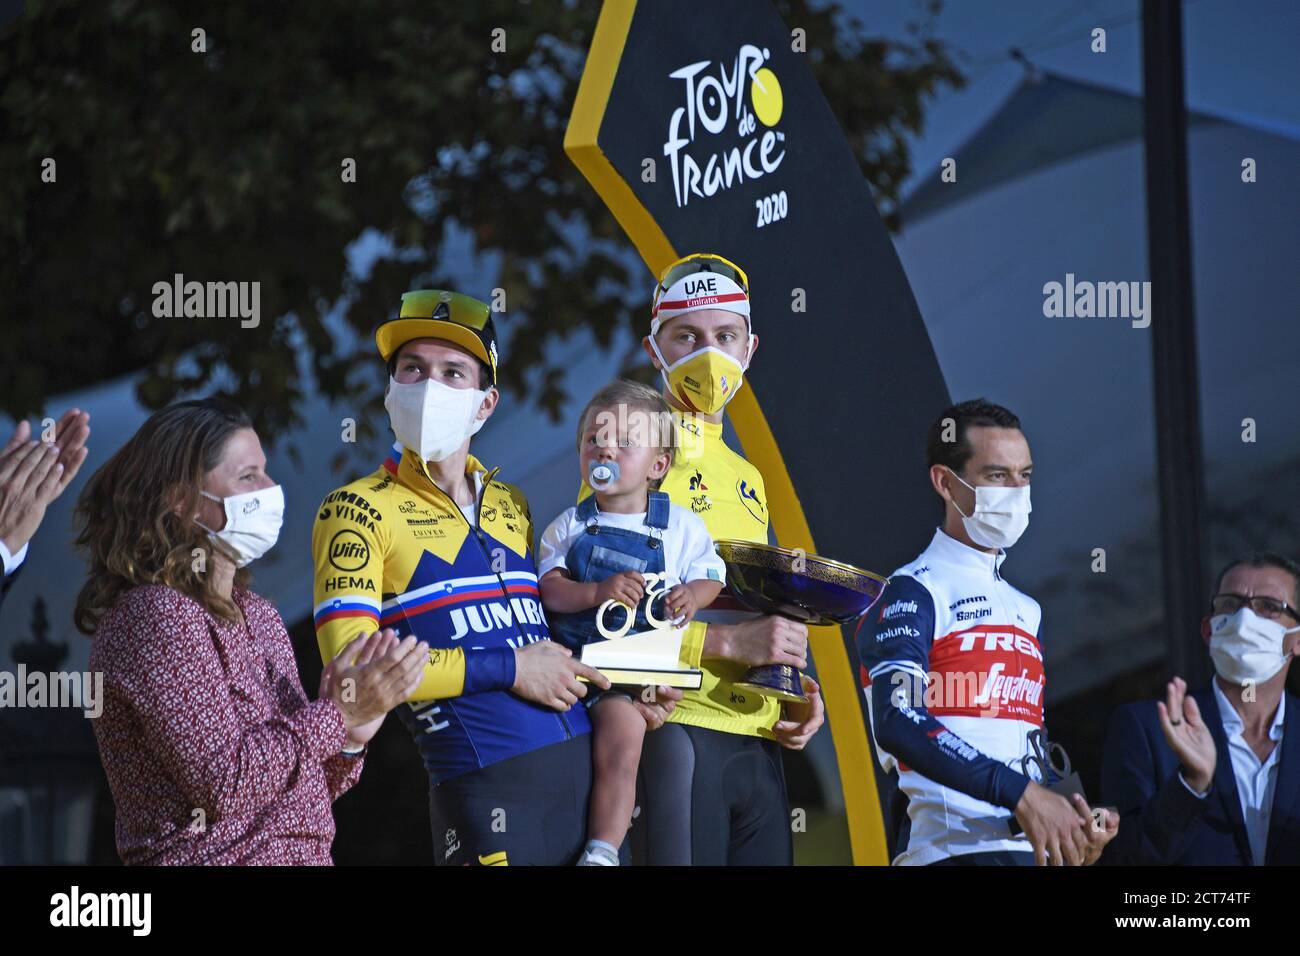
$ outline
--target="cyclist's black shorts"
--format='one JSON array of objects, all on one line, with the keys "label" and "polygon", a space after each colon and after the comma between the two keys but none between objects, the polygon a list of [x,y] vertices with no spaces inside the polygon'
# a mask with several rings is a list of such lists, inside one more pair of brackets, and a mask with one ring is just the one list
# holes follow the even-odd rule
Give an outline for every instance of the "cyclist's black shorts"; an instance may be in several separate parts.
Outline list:
[{"label": "cyclist's black shorts", "polygon": [[433,787],[429,795],[435,865],[572,865],[584,847],[592,775],[591,734],[583,734],[561,743],[551,744],[459,776]]},{"label": "cyclist's black shorts", "polygon": [[644,865],[792,865],[793,857],[792,832],[779,744],[760,737],[727,733],[671,722],[646,734],[638,777],[638,804],[641,810],[630,831],[633,862]]}]

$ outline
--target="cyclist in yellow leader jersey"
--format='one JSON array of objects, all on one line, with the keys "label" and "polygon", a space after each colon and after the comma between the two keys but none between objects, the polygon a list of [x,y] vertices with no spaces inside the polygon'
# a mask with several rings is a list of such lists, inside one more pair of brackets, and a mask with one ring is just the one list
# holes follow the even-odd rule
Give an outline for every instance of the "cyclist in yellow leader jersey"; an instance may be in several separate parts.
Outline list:
[{"label": "cyclist in yellow leader jersey", "polygon": [[[666,724],[646,737],[641,766],[641,815],[632,831],[638,862],[669,865],[791,864],[793,843],[779,746],[800,750],[825,720],[817,684],[807,677],[808,705],[787,706],[735,686],[751,666],[776,663],[807,667],[807,628],[782,617],[756,616],[742,611],[724,595],[688,627],[682,649],[682,662],[706,672],[701,690],[686,692],[674,706],[665,702]],[[665,383],[664,393],[683,432],[682,446],[661,486],[673,503],[701,515],[712,537],[767,541],[769,521],[763,478],[756,468],[725,444],[722,437],[724,407],[739,388],[759,343],[751,328],[748,278],[740,268],[720,256],[693,253],[665,269],[653,295],[651,331],[643,343]],[[584,483],[580,498],[591,492]]]}]

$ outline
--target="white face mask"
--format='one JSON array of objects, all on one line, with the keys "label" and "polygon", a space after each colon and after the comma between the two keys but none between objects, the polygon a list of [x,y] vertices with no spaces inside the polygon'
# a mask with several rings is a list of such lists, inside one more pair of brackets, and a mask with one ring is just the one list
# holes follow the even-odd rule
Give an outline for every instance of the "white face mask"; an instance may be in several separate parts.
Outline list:
[{"label": "white face mask", "polygon": [[1211,619],[1210,653],[1217,673],[1232,684],[1261,683],[1276,675],[1286,663],[1289,655],[1282,652],[1286,634],[1300,631],[1300,627],[1286,629],[1280,622],[1261,617],[1245,606],[1230,615],[1218,615]]},{"label": "white face mask", "polygon": [[476,415],[488,394],[488,390],[458,389],[432,379],[406,385],[391,378],[384,404],[389,413],[391,427],[399,441],[428,461],[440,462],[458,450],[466,440],[480,430],[486,419],[476,419]]},{"label": "white face mask", "polygon": [[223,504],[226,520],[225,525],[219,532],[209,528],[196,518],[195,522],[235,555],[235,565],[240,568],[261,557],[275,545],[282,525],[284,510],[284,497],[282,487],[277,484],[264,489],[223,498],[201,491],[204,496]]},{"label": "white face mask", "polygon": [[963,514],[954,499],[953,503],[962,517],[963,525],[971,540],[984,547],[1004,549],[1013,546],[1027,528],[1031,506],[1029,485],[1015,487],[993,486],[972,486],[950,469],[953,476],[975,492],[976,499],[972,516]]}]

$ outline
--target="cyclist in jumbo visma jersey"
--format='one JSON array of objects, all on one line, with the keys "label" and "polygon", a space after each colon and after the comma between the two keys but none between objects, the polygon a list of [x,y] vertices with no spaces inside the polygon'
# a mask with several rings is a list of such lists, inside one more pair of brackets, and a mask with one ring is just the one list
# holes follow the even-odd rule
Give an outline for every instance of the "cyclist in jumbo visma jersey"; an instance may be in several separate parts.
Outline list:
[{"label": "cyclist in jumbo visma jersey", "polygon": [[[787,705],[735,685],[750,667],[770,663],[807,667],[808,637],[807,627],[789,619],[746,613],[725,593],[699,613],[684,633],[681,660],[704,671],[702,688],[684,693],[661,727],[645,737],[639,776],[641,812],[630,833],[634,861],[656,865],[790,865],[793,861],[791,826],[780,748],[802,749],[825,720],[817,682],[804,675],[808,704]],[[661,274],[653,296],[650,331],[643,344],[664,382],[663,393],[674,413],[681,447],[660,487],[675,504],[699,514],[712,537],[768,542],[769,515],[762,474],[722,440],[724,407],[738,391],[759,343],[751,327],[749,281],[740,267],[718,255],[696,253],[672,263]],[[591,493],[584,481],[578,499]]]},{"label": "cyclist in jumbo visma jersey", "polygon": [[499,481],[469,453],[470,440],[497,406],[495,332],[487,304],[463,295],[424,289],[404,294],[399,318],[380,324],[375,337],[390,374],[385,403],[397,441],[378,470],[325,496],[313,529],[315,628],[324,660],[333,659],[355,636],[382,628],[417,636],[431,648],[422,684],[398,714],[417,743],[429,775],[431,823],[436,864],[570,864],[583,850],[591,776],[590,727],[584,706],[572,706],[587,692],[578,675],[606,688],[609,681],[551,640],[539,600],[529,508],[519,489]]}]

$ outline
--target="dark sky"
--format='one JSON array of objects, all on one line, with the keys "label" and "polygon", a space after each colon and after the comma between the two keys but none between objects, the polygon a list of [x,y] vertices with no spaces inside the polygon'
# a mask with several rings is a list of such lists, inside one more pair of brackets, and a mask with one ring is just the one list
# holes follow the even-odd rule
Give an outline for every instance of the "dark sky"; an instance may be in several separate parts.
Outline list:
[{"label": "dark sky", "polygon": [[[1140,3],[1135,0],[947,0],[937,22],[937,35],[962,54],[958,61],[970,84],[959,93],[948,92],[929,106],[924,133],[914,141],[914,170],[931,170],[985,121],[1023,76],[1023,67],[1005,57],[1009,47],[1019,46],[1035,64],[1067,76],[1137,94],[1141,87]],[[1300,35],[1300,4],[1290,0],[1186,0],[1184,6],[1186,85],[1189,107],[1300,138],[1300,66],[1292,46]],[[918,0],[840,0],[844,8],[861,19],[869,33],[906,41],[906,23],[917,18]],[[1091,30],[1099,25],[1107,30],[1107,53],[1091,52]]]}]

